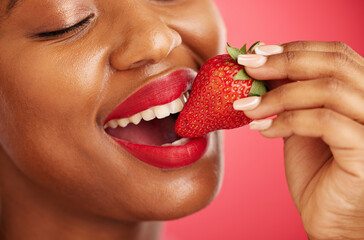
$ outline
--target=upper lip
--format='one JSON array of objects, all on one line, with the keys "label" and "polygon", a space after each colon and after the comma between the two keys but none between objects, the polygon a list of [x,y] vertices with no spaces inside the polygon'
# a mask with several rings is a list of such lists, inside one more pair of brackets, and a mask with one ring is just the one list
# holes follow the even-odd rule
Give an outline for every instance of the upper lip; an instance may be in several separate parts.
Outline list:
[{"label": "upper lip", "polygon": [[104,124],[113,119],[117,119],[126,118],[154,106],[163,105],[168,103],[178,98],[191,87],[193,81],[197,73],[195,70],[188,68],[184,68],[179,70],[174,71],[162,76],[154,80],[140,89],[130,96],[123,102],[114,109],[108,116],[104,122]]}]

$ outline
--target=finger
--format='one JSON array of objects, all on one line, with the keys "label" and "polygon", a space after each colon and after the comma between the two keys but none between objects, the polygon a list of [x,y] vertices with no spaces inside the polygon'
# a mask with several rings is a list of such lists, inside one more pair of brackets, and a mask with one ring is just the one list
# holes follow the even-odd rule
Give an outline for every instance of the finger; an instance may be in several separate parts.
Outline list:
[{"label": "finger", "polygon": [[281,44],[279,45],[283,47],[283,48],[285,52],[296,51],[307,51],[328,52],[336,52],[344,54],[348,56],[359,64],[363,65],[364,67],[364,58],[361,56],[346,44],[341,42],[336,41],[332,42],[307,41],[297,41],[293,42]]},{"label": "finger", "polygon": [[[330,146],[336,148],[354,148],[352,147],[362,148],[364,140],[364,126],[348,118],[328,109],[311,109],[307,110],[303,110],[289,111],[281,113],[272,121],[272,125],[267,129],[261,131],[261,134],[268,138],[287,137],[297,135],[307,137],[317,137],[321,138]],[[251,125],[255,125],[254,121]]]},{"label": "finger", "polygon": [[354,85],[363,90],[364,90],[364,83],[363,79],[364,75],[364,67],[358,64],[346,55],[341,53],[333,52],[282,52],[284,53],[273,55],[268,57],[266,56],[250,54],[251,55],[240,55],[238,59],[239,64],[246,66],[246,71],[252,78],[260,80],[269,80],[288,79],[293,81],[304,80],[310,80],[320,78],[332,77]]},{"label": "finger", "polygon": [[325,143],[329,145],[334,156],[341,166],[352,173],[363,175],[364,167],[364,161],[363,157],[364,153],[363,145],[364,141],[364,126],[348,118],[328,109],[312,109],[306,110],[289,111],[279,114],[277,118],[273,120],[268,119],[264,120],[255,121],[251,123],[251,128],[257,130],[261,130],[260,133],[264,136],[269,138],[288,137],[295,135],[306,137],[310,137],[321,138]]},{"label": "finger", "polygon": [[260,119],[269,117],[287,111],[302,109],[323,108],[330,109],[356,121],[363,124],[364,122],[364,113],[363,109],[364,103],[364,92],[356,89],[349,85],[335,79],[325,78],[327,79],[323,79],[306,81],[289,83],[268,92],[261,97],[261,100],[256,100],[252,106],[251,102],[258,97],[240,99],[234,102],[234,108],[237,110],[243,110],[246,116],[253,119]]}]

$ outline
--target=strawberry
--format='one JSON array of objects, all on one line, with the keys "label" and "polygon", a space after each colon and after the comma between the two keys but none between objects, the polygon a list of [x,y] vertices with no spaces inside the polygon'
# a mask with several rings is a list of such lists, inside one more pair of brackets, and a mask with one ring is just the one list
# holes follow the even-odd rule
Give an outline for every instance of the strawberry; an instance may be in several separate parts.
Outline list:
[{"label": "strawberry", "polygon": [[176,122],[175,129],[176,133],[182,137],[187,138],[191,138],[203,136],[210,132],[221,129],[230,129],[240,127],[250,123],[252,120],[245,116],[242,111],[237,111],[233,109],[233,101],[250,96],[259,96],[265,93],[267,89],[262,81],[254,80],[246,73],[243,67],[236,62],[238,55],[251,53],[253,48],[261,42],[256,42],[247,52],[246,44],[240,49],[235,48],[227,44],[227,52],[230,54],[219,55],[208,60],[201,68],[194,81],[189,98],[184,108],[180,114]]}]

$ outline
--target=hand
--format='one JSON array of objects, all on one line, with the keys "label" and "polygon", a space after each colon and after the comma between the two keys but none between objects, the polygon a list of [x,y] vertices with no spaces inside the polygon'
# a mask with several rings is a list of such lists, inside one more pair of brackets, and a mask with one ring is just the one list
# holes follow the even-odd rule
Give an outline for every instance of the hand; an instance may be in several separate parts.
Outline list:
[{"label": "hand", "polygon": [[[239,100],[234,103],[235,109],[244,111],[247,116],[253,119],[260,119],[251,124],[252,129],[260,130],[261,135],[270,138],[284,137],[285,141],[284,147],[286,176],[291,195],[300,214],[306,231],[310,239],[364,239],[364,59],[345,44],[337,42],[294,42],[276,46],[259,46],[255,52],[269,56],[255,55],[240,57],[239,63],[246,66],[247,73],[255,79],[264,80],[271,86],[272,90],[261,97],[253,97]],[[276,115],[274,120],[261,120]]]}]

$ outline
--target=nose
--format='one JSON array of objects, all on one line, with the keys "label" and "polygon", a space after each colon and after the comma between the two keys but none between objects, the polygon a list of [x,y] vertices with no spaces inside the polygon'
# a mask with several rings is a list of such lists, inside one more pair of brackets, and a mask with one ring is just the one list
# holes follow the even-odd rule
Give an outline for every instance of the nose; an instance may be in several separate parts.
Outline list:
[{"label": "nose", "polygon": [[141,15],[141,8],[130,7],[129,11],[123,11],[129,16],[124,16],[123,19],[127,19],[127,23],[123,24],[124,28],[121,32],[123,36],[120,36],[120,45],[110,54],[110,62],[111,66],[119,71],[133,69],[149,63],[157,63],[168,56],[173,49],[182,44],[182,39],[178,32],[171,28],[163,21],[159,15],[148,9],[144,6],[137,6],[144,8]]}]

